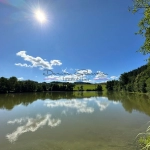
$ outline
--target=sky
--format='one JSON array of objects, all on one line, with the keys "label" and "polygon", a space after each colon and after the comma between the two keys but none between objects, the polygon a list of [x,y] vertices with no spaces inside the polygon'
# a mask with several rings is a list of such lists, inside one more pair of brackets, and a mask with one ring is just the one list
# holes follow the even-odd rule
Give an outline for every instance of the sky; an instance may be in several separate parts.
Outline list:
[{"label": "sky", "polygon": [[[138,31],[138,23],[142,17],[142,13],[133,14],[128,11],[128,7],[133,5],[132,0],[51,0],[0,0],[0,77],[4,77],[9,78],[15,75],[20,80],[32,80],[40,82],[63,81],[70,80],[70,82],[79,81],[83,81],[96,83],[119,78],[122,73],[130,71],[146,64],[146,59],[148,57],[136,51],[141,47],[144,41],[143,37],[134,33]],[[41,10],[45,16],[45,21],[41,22],[38,20],[36,14],[37,10]]]}]

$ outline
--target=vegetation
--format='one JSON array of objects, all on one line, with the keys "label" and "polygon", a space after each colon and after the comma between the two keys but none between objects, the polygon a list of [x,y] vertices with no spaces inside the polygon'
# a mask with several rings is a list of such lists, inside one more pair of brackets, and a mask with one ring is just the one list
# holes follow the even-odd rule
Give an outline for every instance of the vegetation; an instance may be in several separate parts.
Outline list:
[{"label": "vegetation", "polygon": [[132,92],[149,93],[150,91],[150,63],[147,63],[149,64],[143,66],[139,68],[126,73],[121,74],[120,78],[118,79],[120,80],[115,80],[109,81],[106,83],[106,87],[108,91],[125,91]]},{"label": "vegetation", "polygon": [[47,82],[40,83],[33,81],[29,80],[23,81],[18,81],[16,77],[10,77],[9,79],[2,77],[0,79],[0,93],[14,93],[31,92],[35,92],[52,91],[74,91],[72,90],[79,91],[102,91],[102,86],[99,84],[93,84],[81,83],[76,85],[75,83],[63,82],[57,82],[45,83]]},{"label": "vegetation", "polygon": [[74,89],[74,91],[106,91],[105,85],[107,84],[93,84],[83,83],[81,84],[75,84]]},{"label": "vegetation", "polygon": [[3,77],[1,77],[0,80],[0,93],[9,93],[14,92],[18,93],[27,92],[34,92],[51,91],[73,91],[74,84],[70,83],[64,83],[60,85],[56,83],[45,83],[47,82],[40,83],[33,81],[29,80],[23,81],[18,81],[16,77],[12,77],[8,79]]},{"label": "vegetation", "polygon": [[146,131],[145,133],[139,133],[136,138],[136,139],[138,143],[138,147],[142,150],[150,150],[150,126],[149,126]]},{"label": "vegetation", "polygon": [[143,17],[140,21],[138,27],[139,25],[139,31],[136,33],[142,35],[145,39],[145,43],[144,41],[143,47],[142,45],[139,51],[143,53],[143,54],[147,54],[150,53],[150,0],[132,0],[134,1],[133,5],[134,6],[129,9],[132,10],[133,14],[134,13],[141,11],[142,11]]}]

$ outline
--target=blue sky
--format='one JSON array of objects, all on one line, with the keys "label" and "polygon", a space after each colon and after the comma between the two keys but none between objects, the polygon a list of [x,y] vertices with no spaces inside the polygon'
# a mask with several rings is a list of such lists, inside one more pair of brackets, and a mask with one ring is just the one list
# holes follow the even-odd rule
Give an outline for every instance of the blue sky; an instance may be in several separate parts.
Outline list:
[{"label": "blue sky", "polygon": [[[138,31],[138,23],[142,16],[142,14],[133,14],[128,11],[128,7],[133,5],[132,0],[52,0],[0,0],[0,75],[8,78],[15,75],[17,78],[27,80],[27,79],[44,82],[45,78],[43,69],[51,69],[56,73],[68,72],[70,74],[74,74],[77,70],[88,69],[88,73],[101,73],[95,76],[90,76],[89,80],[92,82],[99,82],[117,77],[119,77],[122,73],[130,71],[146,64],[145,58],[149,57],[136,52],[142,45],[144,41],[143,37],[134,33]],[[41,24],[35,17],[35,12],[39,7],[46,14],[47,20],[45,23]],[[58,80],[61,78],[56,75],[45,81],[50,82],[53,77]]]}]

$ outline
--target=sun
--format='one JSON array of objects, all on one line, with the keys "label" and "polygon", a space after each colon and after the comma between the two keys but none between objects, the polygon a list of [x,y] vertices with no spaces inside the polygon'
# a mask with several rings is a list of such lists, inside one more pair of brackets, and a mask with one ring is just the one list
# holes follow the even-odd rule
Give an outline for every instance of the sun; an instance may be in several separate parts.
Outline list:
[{"label": "sun", "polygon": [[45,23],[47,19],[46,20],[46,16],[45,13],[41,10],[39,9],[35,11],[35,18],[41,23]]}]

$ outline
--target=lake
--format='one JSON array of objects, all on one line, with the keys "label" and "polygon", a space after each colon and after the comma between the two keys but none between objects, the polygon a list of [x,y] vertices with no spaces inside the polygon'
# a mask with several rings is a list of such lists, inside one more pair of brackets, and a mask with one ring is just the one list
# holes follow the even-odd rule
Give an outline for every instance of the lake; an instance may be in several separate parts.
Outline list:
[{"label": "lake", "polygon": [[150,99],[147,95],[141,94],[117,93],[108,93],[86,92],[70,92],[66,93],[62,92],[55,92],[51,93],[37,93],[15,94],[0,94],[0,149],[3,150],[136,150],[136,145],[135,138],[139,132],[145,132],[149,125],[150,117]]}]

